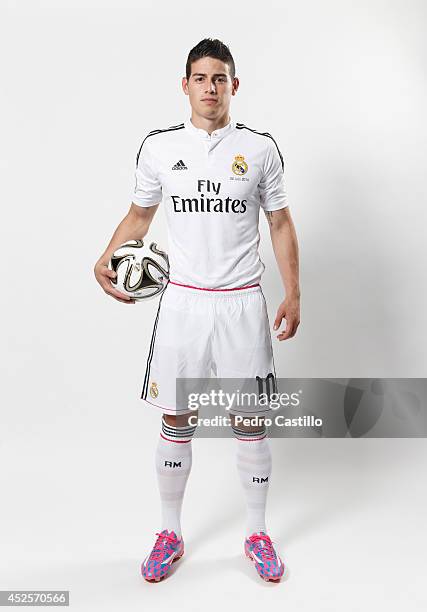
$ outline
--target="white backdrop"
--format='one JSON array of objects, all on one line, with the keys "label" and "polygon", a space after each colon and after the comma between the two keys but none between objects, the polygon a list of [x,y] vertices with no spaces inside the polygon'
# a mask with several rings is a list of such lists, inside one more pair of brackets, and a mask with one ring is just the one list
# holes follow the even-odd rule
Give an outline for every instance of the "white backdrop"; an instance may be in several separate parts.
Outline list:
[{"label": "white backdrop", "polygon": [[[180,84],[189,50],[205,36],[218,37],[230,46],[241,83],[231,107],[233,119],[274,135],[285,158],[289,200],[299,239],[301,259],[302,321],[296,338],[281,344],[273,337],[277,375],[295,377],[425,377],[426,347],[425,227],[426,223],[426,2],[412,0],[290,1],[242,4],[217,1],[208,9],[198,2],[76,1],[2,1],[0,8],[0,49],[2,61],[0,168],[2,209],[1,240],[7,264],[3,270],[2,329],[2,382],[0,455],[3,492],[1,533],[3,574],[1,588],[68,588],[71,583],[83,609],[108,606],[96,593],[114,584],[106,600],[136,607],[146,594],[137,577],[139,557],[143,558],[158,526],[153,457],[160,415],[144,410],[139,400],[156,303],[125,306],[106,296],[96,283],[92,268],[130,204],[136,153],[146,132],[182,122],[191,112]],[[283,507],[299,516],[307,509],[304,487],[290,485],[309,472],[315,490],[320,478],[330,479],[342,452],[355,457],[341,467],[343,478],[365,456],[364,470],[379,470],[381,482],[392,490],[408,485],[405,463],[394,464],[394,474],[387,471],[391,458],[404,457],[410,471],[426,462],[424,441],[361,441],[359,446],[341,441],[279,441],[273,441],[278,476],[272,484],[271,520],[282,546],[292,545],[292,523],[276,512]],[[197,444],[198,459],[187,501],[187,532],[200,523],[198,494],[214,495],[220,508],[238,486],[230,441],[204,441]],[[264,219],[261,214],[261,257],[267,266],[262,282],[271,320],[284,294]],[[207,525],[224,530],[228,549],[233,532],[232,560],[240,555],[242,500],[236,500],[235,518],[205,516],[193,537],[195,547]],[[291,596],[303,607],[300,595],[309,579],[307,556],[322,553],[300,529],[293,559],[305,548],[295,580],[272,597]],[[234,561],[222,565],[221,551],[215,546],[218,562],[194,575],[214,586],[217,568],[226,567],[230,598],[244,585],[261,586],[243,575],[233,578]],[[164,212],[159,207],[149,235],[161,243],[166,235]],[[220,474],[230,473],[228,481],[201,482],[215,454]],[[425,508],[425,493],[411,489],[398,502]],[[367,493],[362,531],[376,515],[375,502]],[[374,571],[390,578],[383,557],[371,556]],[[322,596],[331,611],[335,594],[326,588]],[[311,456],[317,467],[313,473],[300,465]],[[138,586],[129,596],[129,574]],[[384,596],[371,585],[373,601]],[[202,557],[212,559],[212,549],[202,549]],[[413,563],[407,573],[416,583]],[[390,542],[385,531],[381,549]],[[227,531],[235,519],[238,529]]]}]

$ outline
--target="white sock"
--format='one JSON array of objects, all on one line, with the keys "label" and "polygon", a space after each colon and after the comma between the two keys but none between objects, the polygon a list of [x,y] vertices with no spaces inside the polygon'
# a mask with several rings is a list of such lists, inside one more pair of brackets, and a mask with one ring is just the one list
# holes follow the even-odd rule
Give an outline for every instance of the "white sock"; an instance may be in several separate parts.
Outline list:
[{"label": "white sock", "polygon": [[240,479],[243,486],[247,505],[247,518],[246,533],[247,537],[262,530],[267,534],[265,519],[265,511],[270,477],[272,469],[272,461],[270,447],[265,428],[258,432],[249,432],[233,427],[237,442],[237,467]]},{"label": "white sock", "polygon": [[162,521],[161,530],[174,531],[178,537],[181,537],[181,510],[185,489],[192,463],[192,437],[196,428],[195,426],[177,427],[168,426],[162,417],[162,429],[156,451],[155,460],[158,483],[161,501]]}]

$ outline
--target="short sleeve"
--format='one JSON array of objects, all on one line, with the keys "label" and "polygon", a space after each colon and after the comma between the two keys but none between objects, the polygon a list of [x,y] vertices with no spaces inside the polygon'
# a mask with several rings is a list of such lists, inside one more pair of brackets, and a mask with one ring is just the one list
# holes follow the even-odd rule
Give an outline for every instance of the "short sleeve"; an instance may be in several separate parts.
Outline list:
[{"label": "short sleeve", "polygon": [[269,146],[264,160],[263,173],[261,180],[258,186],[259,190],[261,207],[266,211],[273,211],[281,209],[288,205],[285,187],[284,168],[283,158],[275,141],[270,137],[268,137]]},{"label": "short sleeve", "polygon": [[160,203],[162,199],[162,189],[155,170],[155,166],[150,152],[149,139],[145,138],[139,150],[136,158],[135,181],[135,185],[132,197],[132,202],[143,207],[149,207]]}]

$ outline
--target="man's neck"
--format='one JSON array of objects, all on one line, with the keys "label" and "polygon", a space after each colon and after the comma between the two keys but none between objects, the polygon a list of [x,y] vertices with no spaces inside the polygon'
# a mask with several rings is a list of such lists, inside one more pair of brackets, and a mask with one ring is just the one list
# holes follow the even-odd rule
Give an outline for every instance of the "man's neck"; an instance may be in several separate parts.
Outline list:
[{"label": "man's neck", "polygon": [[231,121],[228,110],[223,116],[215,119],[207,119],[203,117],[192,112],[191,119],[192,124],[197,128],[202,129],[206,131],[210,134],[214,131],[223,128]]}]

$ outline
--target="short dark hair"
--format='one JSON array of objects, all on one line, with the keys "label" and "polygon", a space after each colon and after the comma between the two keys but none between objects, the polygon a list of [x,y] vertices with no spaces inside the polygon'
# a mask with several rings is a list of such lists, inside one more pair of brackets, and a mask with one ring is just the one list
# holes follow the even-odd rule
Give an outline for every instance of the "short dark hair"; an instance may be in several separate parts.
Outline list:
[{"label": "short dark hair", "polygon": [[198,43],[195,47],[193,47],[189,53],[186,64],[186,78],[189,79],[191,75],[191,67],[192,63],[204,57],[209,57],[220,60],[227,64],[228,64],[231,79],[234,79],[235,75],[235,62],[227,45],[217,39],[205,38]]}]

